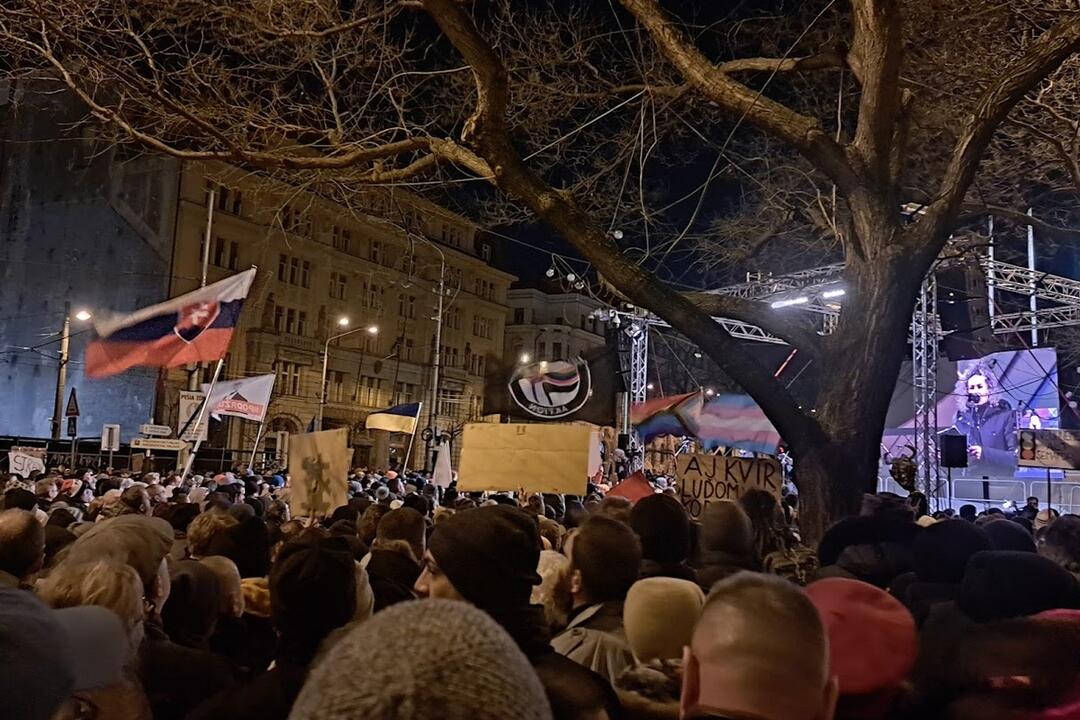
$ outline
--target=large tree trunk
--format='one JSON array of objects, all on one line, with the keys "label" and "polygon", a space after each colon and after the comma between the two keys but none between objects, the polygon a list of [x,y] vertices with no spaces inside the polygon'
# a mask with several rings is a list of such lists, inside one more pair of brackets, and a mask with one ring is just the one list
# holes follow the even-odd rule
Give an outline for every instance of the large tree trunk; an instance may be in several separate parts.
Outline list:
[{"label": "large tree trunk", "polygon": [[888,408],[905,354],[904,350],[914,303],[928,260],[902,251],[899,245],[885,250],[886,257],[870,262],[850,261],[847,276],[848,285],[843,315],[835,333],[826,339],[826,348],[821,360],[818,401],[815,410],[823,436],[811,444],[792,443],[799,489],[802,530],[806,537],[815,542],[832,523],[857,512],[863,492],[875,492],[880,442]]}]

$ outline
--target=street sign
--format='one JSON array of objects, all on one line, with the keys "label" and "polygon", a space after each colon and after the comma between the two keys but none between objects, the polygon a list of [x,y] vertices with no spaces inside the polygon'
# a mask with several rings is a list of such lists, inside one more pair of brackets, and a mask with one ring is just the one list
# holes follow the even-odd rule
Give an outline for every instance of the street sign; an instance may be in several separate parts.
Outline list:
[{"label": "street sign", "polygon": [[66,405],[65,416],[69,418],[78,417],[80,414],[75,388],[72,388]]},{"label": "street sign", "polygon": [[163,438],[135,438],[130,443],[131,449],[146,450],[156,450],[179,451],[186,449],[189,443],[179,439]]},{"label": "street sign", "polygon": [[184,440],[194,442],[199,440],[206,441],[208,436],[209,412],[205,412],[196,432],[195,424],[204,398],[204,393],[193,391],[181,391],[179,395],[179,408],[177,433],[181,432],[187,425],[187,429],[180,438]]},{"label": "street sign", "polygon": [[171,427],[166,425],[146,424],[139,425],[139,433],[146,436],[163,437],[169,437],[173,432]]},{"label": "street sign", "polygon": [[77,415],[67,417],[67,435],[72,438],[75,438],[77,435]]},{"label": "street sign", "polygon": [[102,428],[101,441],[101,448],[102,452],[117,452],[120,448],[120,424],[104,424]]}]

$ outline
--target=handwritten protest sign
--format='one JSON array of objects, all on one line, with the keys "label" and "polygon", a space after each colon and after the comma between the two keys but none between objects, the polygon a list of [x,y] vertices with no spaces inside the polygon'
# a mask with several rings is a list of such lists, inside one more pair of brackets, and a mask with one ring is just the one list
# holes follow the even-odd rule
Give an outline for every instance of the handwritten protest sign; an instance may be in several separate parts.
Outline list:
[{"label": "handwritten protest sign", "polygon": [[464,428],[458,487],[462,491],[515,490],[522,489],[529,492],[584,494],[594,448],[598,443],[595,429],[588,425],[567,424],[469,423]]},{"label": "handwritten protest sign", "polygon": [[681,500],[690,515],[695,518],[699,517],[705,506],[711,502],[726,500],[737,500],[749,490],[757,489],[766,491],[779,498],[782,482],[782,474],[778,461],[770,458],[764,459],[737,458],[704,454],[684,454],[677,457],[677,469],[678,487]]},{"label": "handwritten protest sign", "polygon": [[348,428],[289,436],[288,463],[291,480],[289,503],[293,515],[299,517],[324,517],[348,501],[348,490],[347,479],[352,453],[348,445]]},{"label": "handwritten protest sign", "polygon": [[10,471],[28,479],[33,472],[45,472],[45,462],[46,452],[44,448],[24,447],[15,446],[10,449],[8,455]]}]

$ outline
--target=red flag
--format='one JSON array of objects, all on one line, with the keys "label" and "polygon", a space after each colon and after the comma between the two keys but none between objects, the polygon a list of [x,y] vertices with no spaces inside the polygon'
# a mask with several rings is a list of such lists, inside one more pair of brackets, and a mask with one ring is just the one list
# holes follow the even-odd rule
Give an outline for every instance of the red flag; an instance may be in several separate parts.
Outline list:
[{"label": "red flag", "polygon": [[632,504],[643,498],[655,493],[653,488],[645,477],[643,471],[639,470],[628,476],[620,483],[611,489],[606,495],[613,496],[624,497],[630,500]]}]

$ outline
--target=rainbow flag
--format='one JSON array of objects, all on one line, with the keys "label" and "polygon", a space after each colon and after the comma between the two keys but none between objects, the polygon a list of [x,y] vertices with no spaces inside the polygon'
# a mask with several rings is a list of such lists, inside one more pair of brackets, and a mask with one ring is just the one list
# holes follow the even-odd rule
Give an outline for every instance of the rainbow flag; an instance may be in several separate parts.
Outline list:
[{"label": "rainbow flag", "polygon": [[754,401],[747,395],[721,395],[706,401],[702,392],[695,392],[682,395],[658,398],[634,406],[631,410],[631,422],[644,442],[664,435],[695,436],[706,448],[730,447],[758,453],[775,454],[780,440],[779,434]]}]

